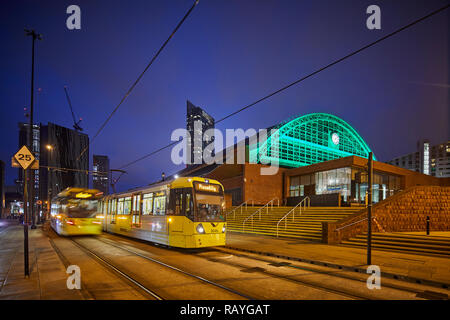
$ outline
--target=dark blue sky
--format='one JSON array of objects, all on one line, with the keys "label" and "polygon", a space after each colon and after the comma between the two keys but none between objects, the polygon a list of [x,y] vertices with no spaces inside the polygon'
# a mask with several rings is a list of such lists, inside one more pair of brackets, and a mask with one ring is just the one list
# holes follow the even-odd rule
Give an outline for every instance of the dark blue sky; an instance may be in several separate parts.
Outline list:
[{"label": "dark blue sky", "polygon": [[[91,147],[90,154],[107,154],[111,159],[111,167],[115,168],[169,143],[172,130],[185,127],[186,99],[204,108],[214,117],[220,118],[390,32],[448,3],[443,0],[339,1],[235,0],[202,0]],[[192,0],[102,1],[17,1],[1,1],[0,8],[1,36],[0,83],[0,158],[7,163],[7,184],[13,184],[18,170],[10,168],[10,158],[18,148],[18,121],[24,121],[23,109],[30,101],[31,38],[24,36],[24,27],[34,28],[45,36],[36,46],[36,91],[35,118],[37,122],[50,122],[69,127],[73,125],[63,88],[67,84],[76,114],[83,119],[82,126],[89,135],[93,135],[192,4]],[[449,139],[449,9],[361,53],[218,125],[218,129],[233,128],[265,128],[293,116],[314,112],[328,112],[343,118],[358,131],[381,161],[414,151],[418,139],[429,138],[433,144]],[[141,185],[158,179],[162,170],[169,174],[178,169],[170,162],[170,149],[128,168],[129,174],[122,177],[118,190]],[[382,30],[367,30],[365,9],[372,4],[381,6]],[[65,26],[67,6],[75,3],[81,7],[81,30],[70,31]]]}]

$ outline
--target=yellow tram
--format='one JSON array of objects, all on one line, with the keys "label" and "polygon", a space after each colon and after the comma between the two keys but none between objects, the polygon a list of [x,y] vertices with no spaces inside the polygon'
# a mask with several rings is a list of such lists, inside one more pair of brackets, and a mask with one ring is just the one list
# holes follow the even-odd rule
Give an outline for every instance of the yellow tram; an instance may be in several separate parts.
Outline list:
[{"label": "yellow tram", "polygon": [[218,181],[197,177],[181,177],[173,180],[160,182],[146,187],[106,196],[101,200],[101,211],[103,218],[103,227],[104,231],[175,247],[188,248],[194,248],[225,245],[226,227],[224,212],[224,188]]},{"label": "yellow tram", "polygon": [[55,232],[61,235],[85,235],[100,234],[102,231],[102,216],[98,216],[98,208],[99,200],[103,197],[103,193],[96,189],[76,188],[67,188],[58,194],[51,202],[51,212],[50,223]]}]

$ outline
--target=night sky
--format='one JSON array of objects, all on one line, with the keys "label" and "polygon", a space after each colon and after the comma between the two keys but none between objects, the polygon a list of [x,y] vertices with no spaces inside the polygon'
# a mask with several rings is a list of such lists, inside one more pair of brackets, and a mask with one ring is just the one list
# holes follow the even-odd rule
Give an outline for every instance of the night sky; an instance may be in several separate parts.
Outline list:
[{"label": "night sky", "polygon": [[[173,129],[185,127],[186,103],[187,98],[218,119],[448,3],[440,0],[350,1],[220,0],[201,1],[90,148],[91,166],[93,154],[109,155],[112,168],[117,168],[170,142],[170,136]],[[81,125],[91,138],[193,3],[193,0],[97,1],[9,1],[0,3],[1,38],[0,81],[0,159],[6,162],[6,185],[12,185],[18,170],[10,168],[10,158],[18,149],[18,122],[25,120],[23,108],[30,103],[31,38],[24,35],[24,27],[34,28],[45,37],[36,45],[35,121],[44,123],[51,122],[72,128],[72,120],[63,89],[67,84],[76,115],[83,118]],[[217,128],[265,128],[292,117],[314,112],[327,112],[341,117],[356,129],[381,161],[415,151],[417,139],[428,138],[433,145],[450,139],[449,124],[449,64],[450,10],[447,10],[239,114],[219,124]],[[117,187],[121,190],[143,185],[159,179],[163,170],[167,176],[178,169],[170,162],[170,149],[128,168]],[[373,3],[381,7],[381,30],[367,30],[365,9]],[[67,30],[65,23],[67,18],[66,9],[71,3],[81,6],[81,30]]]}]

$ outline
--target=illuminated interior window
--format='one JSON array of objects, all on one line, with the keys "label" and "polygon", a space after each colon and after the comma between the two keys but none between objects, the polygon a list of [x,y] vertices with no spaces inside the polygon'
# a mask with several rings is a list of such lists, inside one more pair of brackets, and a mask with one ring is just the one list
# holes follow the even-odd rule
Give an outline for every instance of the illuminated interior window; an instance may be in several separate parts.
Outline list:
[{"label": "illuminated interior window", "polygon": [[123,214],[127,214],[126,215],[130,214],[131,210],[132,201],[131,197],[126,197],[124,201],[124,207]]},{"label": "illuminated interior window", "polygon": [[150,194],[144,194],[143,197],[143,215],[148,215],[152,214],[153,208],[153,193],[148,193]]}]

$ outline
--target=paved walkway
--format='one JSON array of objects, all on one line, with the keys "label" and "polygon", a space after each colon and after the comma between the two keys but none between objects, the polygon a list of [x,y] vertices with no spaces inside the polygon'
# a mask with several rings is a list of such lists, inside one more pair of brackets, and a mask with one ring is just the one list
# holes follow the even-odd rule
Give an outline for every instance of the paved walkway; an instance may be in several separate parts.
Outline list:
[{"label": "paved walkway", "polygon": [[[246,250],[251,252],[297,258],[304,260],[310,260],[314,262],[323,262],[332,265],[338,265],[350,268],[364,268],[366,265],[367,253],[367,249],[356,248],[334,245],[330,245],[294,239],[279,239],[272,237],[234,233],[227,233],[227,247]],[[372,265],[378,265],[382,273],[386,273],[400,276],[400,278],[407,278],[422,279],[426,281],[437,282],[446,284],[450,286],[450,258],[427,256],[416,254],[392,252],[376,250],[372,250]]]},{"label": "paved walkway", "polygon": [[[16,220],[0,220],[0,300],[11,299],[21,300],[36,299],[84,299],[79,290],[69,290],[66,286],[67,275],[64,266],[45,235],[41,229],[29,230],[30,278],[25,278],[24,274],[23,251],[23,226],[18,224]],[[227,233],[227,245],[232,248],[242,249],[260,253],[296,258],[305,261],[321,262],[333,265],[339,265],[348,268],[356,268],[365,269],[366,253],[365,249],[337,246],[291,239],[279,239],[270,237],[232,233]],[[372,259],[372,264],[380,266],[382,272],[406,277],[450,285],[450,259],[413,254],[373,250]]]},{"label": "paved walkway", "polygon": [[69,275],[65,273],[65,268],[51,245],[49,241],[40,228],[29,231],[29,266],[30,274],[29,278],[25,278],[24,273],[23,226],[18,224],[17,220],[2,219],[0,225],[0,300],[12,299],[13,300],[36,300],[43,299],[47,300],[84,299],[78,290],[71,290],[67,289],[66,282]]}]

